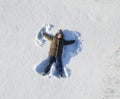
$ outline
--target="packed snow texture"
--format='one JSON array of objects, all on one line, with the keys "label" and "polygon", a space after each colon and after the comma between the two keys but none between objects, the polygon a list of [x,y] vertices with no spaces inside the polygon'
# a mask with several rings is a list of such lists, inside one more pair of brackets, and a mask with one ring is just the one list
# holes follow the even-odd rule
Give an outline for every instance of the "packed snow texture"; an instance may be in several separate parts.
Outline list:
[{"label": "packed snow texture", "polygon": [[[0,99],[120,99],[120,36],[120,0],[0,0],[0,69]],[[64,30],[64,32],[67,38],[65,39],[70,39],[75,36],[68,37],[68,32],[71,33],[76,32],[80,33],[80,41],[82,42],[81,51],[71,58],[72,59],[63,65],[68,64],[68,68],[71,70],[71,74],[69,78],[60,79],[53,77],[50,78],[46,76],[44,77],[38,74],[33,68],[39,64],[48,56],[49,46],[50,42],[46,41],[43,46],[37,46],[35,39],[43,24],[51,24],[55,26],[49,31],[54,35],[60,29]],[[72,46],[66,47],[65,50],[73,50]],[[68,57],[69,52],[66,56],[66,61]]]}]

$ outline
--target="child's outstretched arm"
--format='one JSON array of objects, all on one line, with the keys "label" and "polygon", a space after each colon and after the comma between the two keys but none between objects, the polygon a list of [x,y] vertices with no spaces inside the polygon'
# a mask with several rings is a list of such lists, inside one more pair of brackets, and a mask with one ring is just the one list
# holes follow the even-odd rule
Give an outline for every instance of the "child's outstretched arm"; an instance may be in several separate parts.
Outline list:
[{"label": "child's outstretched arm", "polygon": [[43,36],[49,40],[52,41],[53,40],[53,36],[48,35],[50,34],[44,33],[43,32]]},{"label": "child's outstretched arm", "polygon": [[69,45],[75,43],[75,40],[68,40],[70,41],[64,40],[64,45]]}]

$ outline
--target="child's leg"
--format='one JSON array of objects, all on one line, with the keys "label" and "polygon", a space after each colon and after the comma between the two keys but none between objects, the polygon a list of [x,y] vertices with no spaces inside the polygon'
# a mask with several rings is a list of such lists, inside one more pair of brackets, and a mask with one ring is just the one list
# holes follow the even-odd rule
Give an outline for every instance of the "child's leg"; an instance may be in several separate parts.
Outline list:
[{"label": "child's leg", "polygon": [[63,76],[63,70],[62,61],[61,57],[56,57],[56,65],[57,73],[61,76]]},{"label": "child's leg", "polygon": [[48,62],[45,68],[44,74],[45,73],[47,73],[47,75],[50,71],[52,65],[55,60],[55,57],[53,56],[49,56],[48,58]]}]

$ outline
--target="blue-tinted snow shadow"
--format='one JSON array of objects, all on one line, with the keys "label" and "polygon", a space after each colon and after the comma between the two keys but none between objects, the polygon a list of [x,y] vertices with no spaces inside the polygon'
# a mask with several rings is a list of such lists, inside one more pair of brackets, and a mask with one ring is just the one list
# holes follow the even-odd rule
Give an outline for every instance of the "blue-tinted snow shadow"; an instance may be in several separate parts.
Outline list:
[{"label": "blue-tinted snow shadow", "polygon": [[[77,55],[82,51],[82,47],[81,34],[79,32],[68,30],[64,30],[63,33],[64,35],[64,39],[67,40],[75,40],[75,43],[70,45],[64,46],[63,51],[62,60],[64,71],[64,77],[70,77],[71,73],[71,71],[68,67],[70,64],[69,63],[72,58],[73,57]],[[47,62],[49,60],[46,59],[44,60],[36,67],[36,71],[40,74],[43,73],[44,70]],[[52,70],[51,71],[52,73],[51,74],[57,77],[55,66],[55,64],[52,65]]]},{"label": "blue-tinted snow shadow", "polygon": [[72,58],[73,57],[79,54],[82,50],[82,45],[81,34],[78,32],[69,30],[65,30],[63,31],[64,35],[64,39],[67,40],[75,40],[75,43],[70,45],[64,46],[63,51],[62,60],[65,73],[66,78],[67,77],[70,77],[71,73],[71,70],[67,67],[72,64],[69,64],[69,63]]},{"label": "blue-tinted snow shadow", "polygon": [[36,65],[35,71],[36,69],[37,73],[42,74],[44,71],[46,64],[47,66],[48,59],[47,58],[45,59],[37,66]]}]

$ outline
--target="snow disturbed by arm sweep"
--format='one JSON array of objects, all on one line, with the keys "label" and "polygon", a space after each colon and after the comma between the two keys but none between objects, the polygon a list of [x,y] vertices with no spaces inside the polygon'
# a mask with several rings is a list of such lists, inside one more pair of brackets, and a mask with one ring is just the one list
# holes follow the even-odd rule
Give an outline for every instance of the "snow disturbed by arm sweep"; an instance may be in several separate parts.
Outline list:
[{"label": "snow disturbed by arm sweep", "polygon": [[[81,45],[81,38],[80,40],[81,34],[79,32],[67,30],[64,30],[63,33],[65,37],[64,39],[67,40],[75,40],[75,43],[70,45],[64,46],[63,51],[62,58],[62,62],[64,71],[64,75],[65,77],[69,77],[71,74],[71,72],[69,68],[68,68],[70,60],[71,60],[71,58],[75,56],[82,50]],[[45,43],[46,41],[43,37],[43,33],[48,33],[49,35],[53,35],[49,33],[51,32],[50,31],[54,26],[50,24],[46,24],[42,26],[39,33],[38,32],[36,43],[37,41],[38,46],[39,44],[41,48]],[[47,59],[46,59],[40,63],[36,68],[36,71],[41,74],[43,71],[45,67],[46,62],[47,64]],[[56,76],[55,64],[53,64],[50,75],[54,75]]]},{"label": "snow disturbed by arm sweep", "polygon": [[49,24],[44,24],[41,28],[39,32],[36,36],[35,42],[36,40],[37,45],[40,45],[42,47],[45,43],[46,41],[43,37],[43,33],[49,33],[50,31],[54,26]]}]

